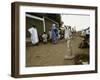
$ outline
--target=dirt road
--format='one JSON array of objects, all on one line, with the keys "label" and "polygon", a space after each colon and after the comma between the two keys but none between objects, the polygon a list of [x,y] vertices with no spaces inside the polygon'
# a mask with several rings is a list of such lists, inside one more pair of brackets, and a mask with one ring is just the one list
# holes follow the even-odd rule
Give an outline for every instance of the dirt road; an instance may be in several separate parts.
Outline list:
[{"label": "dirt road", "polygon": [[[39,45],[33,46],[35,45],[31,45],[27,47],[26,48],[26,67],[41,66],[48,66],[63,65],[74,65],[74,60],[64,60],[64,56],[67,54],[71,54],[68,52],[67,45],[67,44],[65,40],[59,40],[57,44],[53,44],[49,42],[46,44],[40,43]],[[80,54],[89,54],[89,50],[88,48],[84,49],[82,49],[78,48],[80,43],[82,40],[82,38],[78,36],[74,36],[74,37],[75,38],[71,39],[72,47],[72,53],[73,55]]]}]

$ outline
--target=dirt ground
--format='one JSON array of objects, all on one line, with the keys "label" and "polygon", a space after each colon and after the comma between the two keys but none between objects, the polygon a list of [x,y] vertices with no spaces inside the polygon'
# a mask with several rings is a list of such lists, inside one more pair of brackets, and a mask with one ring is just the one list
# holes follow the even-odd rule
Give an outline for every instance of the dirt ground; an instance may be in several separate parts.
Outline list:
[{"label": "dirt ground", "polygon": [[[38,45],[34,46],[35,45],[30,45],[26,47],[26,67],[42,66],[54,66],[58,65],[56,66],[61,65],[74,65],[74,61],[73,59],[71,60],[66,60],[64,59],[65,55],[69,55],[71,53],[69,53],[67,48],[67,44],[65,40],[59,40],[57,44],[53,44],[49,42],[47,44],[39,43]],[[83,38],[77,35],[75,36],[73,36],[72,40],[71,38],[72,48],[72,53],[73,55],[80,54],[89,54],[89,48],[83,49],[78,48],[80,43],[81,43],[82,39]]]}]

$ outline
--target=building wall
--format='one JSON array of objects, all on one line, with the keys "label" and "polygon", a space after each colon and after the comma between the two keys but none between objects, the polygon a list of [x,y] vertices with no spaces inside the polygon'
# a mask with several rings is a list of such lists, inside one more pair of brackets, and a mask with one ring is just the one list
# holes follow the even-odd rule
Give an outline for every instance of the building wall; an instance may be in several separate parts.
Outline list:
[{"label": "building wall", "polygon": [[32,25],[35,25],[37,29],[38,33],[43,33],[43,21],[42,21],[35,19],[27,17],[26,18],[26,37],[30,37],[30,32],[29,34],[28,29],[32,27]]},{"label": "building wall", "polygon": [[[35,25],[37,29],[38,33],[39,34],[44,32],[44,28],[43,21],[32,18],[26,17],[26,37],[30,37],[30,32],[29,34],[28,29],[32,27],[32,25]],[[51,29],[53,23],[54,24],[55,23],[57,26],[57,23],[56,23],[46,18],[45,19],[45,31],[47,34],[50,29]]]},{"label": "building wall", "polygon": [[52,25],[52,24],[56,24],[56,25],[58,24],[46,18],[45,19],[45,24],[46,32],[49,33],[47,32],[51,29]]}]

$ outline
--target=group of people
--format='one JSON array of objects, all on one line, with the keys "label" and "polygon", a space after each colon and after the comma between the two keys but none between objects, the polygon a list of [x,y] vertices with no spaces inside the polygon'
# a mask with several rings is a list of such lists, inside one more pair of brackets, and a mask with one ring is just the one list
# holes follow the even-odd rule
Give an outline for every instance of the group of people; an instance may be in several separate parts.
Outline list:
[{"label": "group of people", "polygon": [[38,34],[38,33],[36,28],[33,24],[32,27],[27,30],[30,32],[31,36],[31,40],[32,44],[36,44],[40,42],[43,42],[45,44],[49,41],[53,43],[54,44],[56,44],[57,43],[59,39],[63,39],[63,37],[66,41],[70,39],[72,34],[71,31],[71,27],[67,26],[63,26],[64,30],[62,32],[62,30],[58,28],[56,24],[52,24],[52,25],[49,31],[47,32],[49,33],[43,32],[42,34]]}]

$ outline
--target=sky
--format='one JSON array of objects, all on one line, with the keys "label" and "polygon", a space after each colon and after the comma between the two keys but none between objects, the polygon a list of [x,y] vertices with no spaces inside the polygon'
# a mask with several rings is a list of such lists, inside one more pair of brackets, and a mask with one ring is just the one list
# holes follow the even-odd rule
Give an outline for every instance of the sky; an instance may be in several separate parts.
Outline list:
[{"label": "sky", "polygon": [[64,23],[64,25],[70,25],[72,27],[76,26],[74,27],[76,27],[76,31],[80,31],[80,30],[88,28],[90,25],[90,16],[88,15],[79,15],[67,14],[65,15],[64,13],[62,16],[61,14],[61,19]]}]

